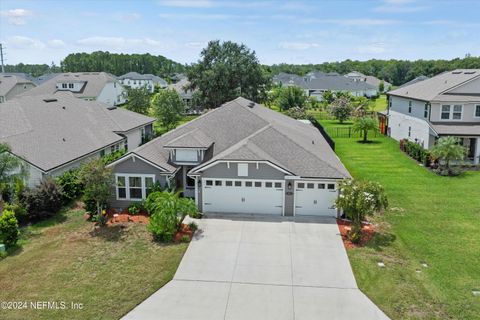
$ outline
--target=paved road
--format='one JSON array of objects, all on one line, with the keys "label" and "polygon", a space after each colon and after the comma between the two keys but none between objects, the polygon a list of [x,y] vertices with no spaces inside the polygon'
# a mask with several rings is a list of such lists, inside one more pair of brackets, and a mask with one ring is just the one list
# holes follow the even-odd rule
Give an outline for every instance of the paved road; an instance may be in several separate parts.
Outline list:
[{"label": "paved road", "polygon": [[234,320],[238,319],[253,320],[264,320],[357,319],[389,319],[357,287],[337,226],[333,219],[302,219],[288,220],[284,218],[234,218],[217,216],[199,221],[200,228],[182,260],[174,279],[126,315],[124,319],[215,320]]}]

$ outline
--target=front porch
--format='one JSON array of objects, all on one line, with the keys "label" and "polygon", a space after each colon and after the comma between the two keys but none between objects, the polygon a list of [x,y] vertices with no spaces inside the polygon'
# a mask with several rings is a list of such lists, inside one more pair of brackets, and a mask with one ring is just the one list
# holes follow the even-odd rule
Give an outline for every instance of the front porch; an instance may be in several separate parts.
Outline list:
[{"label": "front porch", "polygon": [[467,150],[467,155],[466,153],[465,161],[473,164],[479,164],[480,160],[480,136],[476,137],[468,136],[464,136],[466,137],[458,137],[460,141],[460,144],[464,146]]}]

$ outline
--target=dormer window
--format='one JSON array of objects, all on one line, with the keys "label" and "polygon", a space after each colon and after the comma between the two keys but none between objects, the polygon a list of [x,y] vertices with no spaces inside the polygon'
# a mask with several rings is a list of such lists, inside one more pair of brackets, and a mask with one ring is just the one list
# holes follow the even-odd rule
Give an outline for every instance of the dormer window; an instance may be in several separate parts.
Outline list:
[{"label": "dormer window", "polygon": [[67,89],[67,83],[62,83],[62,89]]},{"label": "dormer window", "polygon": [[74,88],[74,84],[73,83],[69,83],[68,86],[71,90],[72,89]]}]

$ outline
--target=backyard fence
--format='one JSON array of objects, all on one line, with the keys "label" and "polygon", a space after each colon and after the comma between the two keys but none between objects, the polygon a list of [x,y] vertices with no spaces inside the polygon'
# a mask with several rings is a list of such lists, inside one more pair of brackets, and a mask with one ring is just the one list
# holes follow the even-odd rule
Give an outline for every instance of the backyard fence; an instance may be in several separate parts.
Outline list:
[{"label": "backyard fence", "polygon": [[[355,132],[352,127],[353,126],[346,126],[342,127],[329,127],[325,128],[325,130],[330,137],[333,138],[362,138],[363,136],[363,132]],[[369,131],[368,134],[369,137],[377,137],[378,133],[377,131]]]}]

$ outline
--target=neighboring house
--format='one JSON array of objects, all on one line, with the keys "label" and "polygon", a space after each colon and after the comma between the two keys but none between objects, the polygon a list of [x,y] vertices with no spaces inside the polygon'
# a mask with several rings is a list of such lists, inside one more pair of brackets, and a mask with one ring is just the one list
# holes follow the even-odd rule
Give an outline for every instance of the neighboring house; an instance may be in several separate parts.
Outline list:
[{"label": "neighboring house", "polygon": [[389,101],[388,114],[388,132],[391,137],[397,140],[404,139],[415,141],[426,148],[432,147],[439,136],[454,136],[459,138],[461,142],[468,150],[467,158],[477,164],[479,163],[480,149],[480,69],[465,69],[445,72],[431,78],[408,85],[402,87],[387,93]]},{"label": "neighboring house", "polygon": [[190,84],[190,83],[186,77],[182,78],[177,82],[169,85],[168,88],[176,91],[184,102],[187,107],[188,108],[192,108],[197,107],[192,105],[193,97],[193,92],[191,89],[187,89]]},{"label": "neighboring house", "polygon": [[324,91],[341,92],[347,92],[354,96],[361,96],[372,97],[378,95],[378,87],[373,86],[365,82],[356,81],[354,80],[334,72],[329,73],[317,72],[311,72],[302,77],[293,74],[281,73],[273,77],[272,81],[276,84],[288,86],[297,86],[303,88],[308,96],[314,97],[321,101]]},{"label": "neighboring house", "polygon": [[148,89],[150,93],[153,93],[156,85],[163,89],[167,87],[168,83],[163,79],[159,77],[152,74],[142,74],[135,72],[130,72],[118,77],[118,79],[123,85],[131,88],[138,89],[144,87]]},{"label": "neighboring house", "polygon": [[26,92],[35,87],[35,84],[30,80],[17,74],[6,74],[2,73],[0,76],[0,103],[10,100],[14,97],[25,92]]},{"label": "neighboring house", "polygon": [[53,95],[39,95],[19,97],[0,105],[0,142],[9,144],[13,153],[27,162],[29,172],[28,185],[33,186],[47,176],[56,176],[70,169],[77,167],[85,161],[122,149],[134,149],[142,143],[144,137],[151,135],[153,119],[121,108],[107,107],[101,103],[86,101],[76,98],[70,92],[64,92]]},{"label": "neighboring house", "polygon": [[383,81],[384,85],[384,90],[381,92],[386,92],[391,86],[392,85],[388,82],[377,78],[377,77],[365,75],[364,74],[357,71],[353,71],[345,75],[347,77],[356,81],[364,82],[377,88],[378,89],[381,82]]},{"label": "neighboring house", "polygon": [[332,206],[338,195],[338,183],[340,179],[351,178],[349,173],[321,134],[314,126],[306,124],[243,98],[239,97],[165,134],[134,150],[112,164],[116,179],[116,187],[112,194],[111,205],[116,208],[126,208],[131,202],[145,199],[155,181],[164,186],[172,185],[183,190],[184,196],[193,197],[200,211],[205,212],[287,215],[300,215],[337,216],[337,210]]},{"label": "neighboring house", "polygon": [[47,75],[37,87],[24,94],[25,95],[38,95],[53,94],[57,92],[67,91],[72,92],[75,97],[89,101],[98,101],[110,106],[120,105],[126,102],[127,95],[126,90],[114,76],[104,72],[81,72],[79,73],[64,73]]}]

